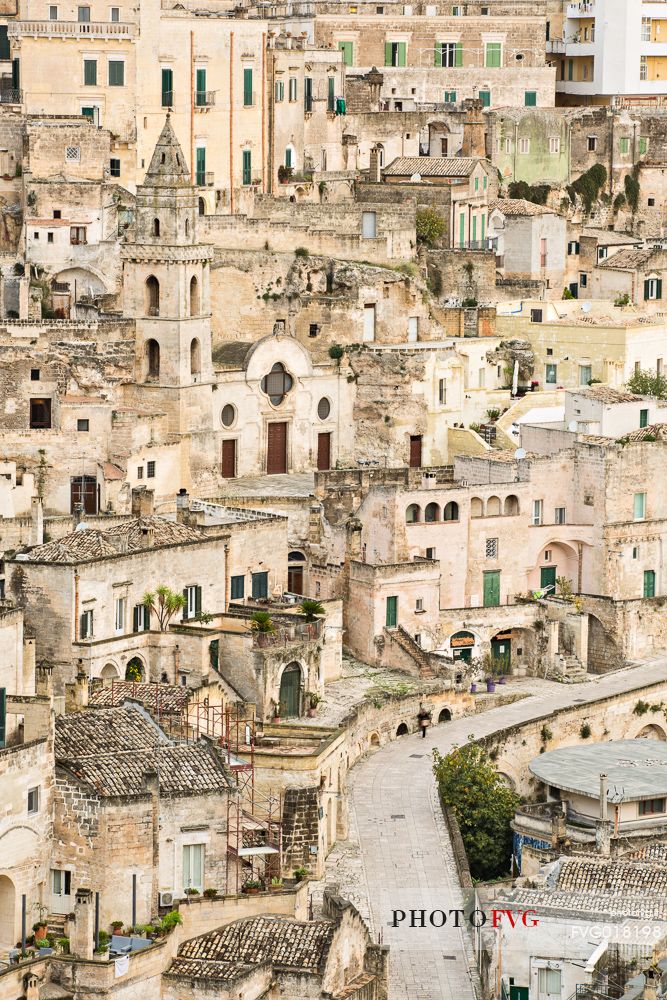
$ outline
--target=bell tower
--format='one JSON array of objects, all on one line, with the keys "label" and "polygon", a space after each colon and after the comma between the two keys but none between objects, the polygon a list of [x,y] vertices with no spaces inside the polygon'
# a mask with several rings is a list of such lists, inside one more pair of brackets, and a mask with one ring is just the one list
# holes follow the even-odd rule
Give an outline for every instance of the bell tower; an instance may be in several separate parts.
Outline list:
[{"label": "bell tower", "polygon": [[[124,314],[136,319],[136,375],[138,384],[166,388],[185,388],[212,384],[210,309],[210,263],[213,257],[213,247],[197,243],[196,234],[197,198],[184,155],[168,114],[143,183],[136,188],[135,242],[122,245]],[[194,400],[186,393],[188,410]]]}]

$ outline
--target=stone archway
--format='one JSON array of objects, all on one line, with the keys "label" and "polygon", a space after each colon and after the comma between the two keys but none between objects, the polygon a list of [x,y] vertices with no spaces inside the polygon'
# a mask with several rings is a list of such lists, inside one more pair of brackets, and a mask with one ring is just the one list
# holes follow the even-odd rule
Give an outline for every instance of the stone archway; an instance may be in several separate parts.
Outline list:
[{"label": "stone archway", "polygon": [[14,884],[8,876],[0,875],[0,948],[10,948],[14,946],[15,942],[15,918],[16,892]]},{"label": "stone archway", "polygon": [[624,662],[624,658],[620,649],[614,638],[608,632],[599,618],[588,612],[588,631],[587,668],[590,673],[603,673],[622,666]]},{"label": "stone archway", "polygon": [[450,709],[444,707],[440,712],[438,718],[438,723],[442,723],[446,722],[451,721],[452,715]]},{"label": "stone archway", "polygon": [[380,747],[380,740],[379,736],[377,732],[370,733],[370,747]]},{"label": "stone archway", "polygon": [[397,738],[401,736],[407,735],[409,731],[406,723],[402,722],[397,728],[396,733]]},{"label": "stone archway", "polygon": [[634,739],[647,739],[665,742],[667,742],[667,734],[662,726],[654,723],[645,725],[636,735]]},{"label": "stone archway", "polygon": [[303,694],[302,687],[302,672],[300,664],[296,661],[291,661],[284,669],[281,674],[279,700],[281,716],[287,718],[301,716]]},{"label": "stone archway", "polygon": [[118,669],[114,663],[109,662],[101,669],[101,677],[105,683],[110,683],[111,681],[119,679],[120,675]]},{"label": "stone archway", "polygon": [[139,682],[143,682],[145,679],[145,670],[143,662],[138,656],[134,656],[127,662],[125,673],[125,680]]}]

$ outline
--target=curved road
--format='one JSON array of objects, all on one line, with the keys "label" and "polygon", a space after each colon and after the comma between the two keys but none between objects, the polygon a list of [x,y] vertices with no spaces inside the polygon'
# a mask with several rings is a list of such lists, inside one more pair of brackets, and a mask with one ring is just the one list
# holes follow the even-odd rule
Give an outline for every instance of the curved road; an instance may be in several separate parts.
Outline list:
[{"label": "curved road", "polygon": [[396,740],[361,761],[350,774],[350,838],[335,847],[327,860],[327,881],[338,883],[341,893],[354,903],[370,925],[374,938],[390,946],[390,1000],[475,1000],[473,961],[467,932],[448,925],[442,928],[410,926],[407,919],[392,927],[393,910],[449,910],[463,907],[463,900],[447,832],[438,804],[432,770],[431,750],[436,747],[445,754],[454,744],[466,743],[470,734],[481,737],[581,701],[589,701],[667,678],[667,658],[662,658],[575,686],[543,682],[537,695],[473,716],[464,717],[428,730],[426,740],[415,734]]}]

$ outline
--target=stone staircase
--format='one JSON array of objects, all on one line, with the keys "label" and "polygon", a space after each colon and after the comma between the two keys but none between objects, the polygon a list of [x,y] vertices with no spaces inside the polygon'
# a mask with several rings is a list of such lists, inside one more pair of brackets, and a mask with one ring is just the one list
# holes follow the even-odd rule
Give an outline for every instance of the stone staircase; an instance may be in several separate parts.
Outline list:
[{"label": "stone staircase", "polygon": [[393,641],[414,661],[418,669],[419,676],[426,679],[435,677],[435,672],[432,667],[429,655],[412,637],[405,628],[400,626],[393,628],[385,628],[385,632],[389,637]]},{"label": "stone staircase", "polygon": [[53,942],[60,938],[65,937],[65,921],[66,915],[50,913],[47,918],[47,937]]},{"label": "stone staircase", "polygon": [[560,665],[556,672],[556,678],[564,683],[580,683],[585,682],[588,678],[587,672],[580,660],[575,654],[560,654]]}]

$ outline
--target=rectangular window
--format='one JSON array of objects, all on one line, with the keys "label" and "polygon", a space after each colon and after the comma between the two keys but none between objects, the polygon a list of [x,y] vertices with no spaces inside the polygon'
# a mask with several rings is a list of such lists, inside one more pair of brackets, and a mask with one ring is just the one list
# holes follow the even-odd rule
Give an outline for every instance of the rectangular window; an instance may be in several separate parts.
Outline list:
[{"label": "rectangular window", "polygon": [[137,468],[137,479],[141,480],[142,479],[143,479],[144,470],[142,466]]},{"label": "rectangular window", "polygon": [[540,308],[531,308],[530,319],[531,323],[543,323],[543,310]]},{"label": "rectangular window", "polygon": [[85,245],[87,242],[87,232],[86,227],[80,226],[70,227],[70,245]]},{"label": "rectangular window", "polygon": [[173,70],[169,68],[163,68],[161,72],[161,107],[172,107],[174,103],[173,76]]},{"label": "rectangular window", "polygon": [[592,378],[592,365],[585,365],[581,364],[583,365],[579,365],[579,386],[587,386]]},{"label": "rectangular window", "polygon": [[648,426],[649,409],[640,409],[639,418],[639,427],[644,428]]},{"label": "rectangular window", "polygon": [[496,559],[498,556],[498,538],[487,538],[485,545],[485,554],[486,558],[492,559]]},{"label": "rectangular window", "polygon": [[39,810],[40,790],[39,786],[28,789],[27,802],[27,808],[28,814],[36,814]]},{"label": "rectangular window", "polygon": [[126,597],[117,598],[115,602],[115,630],[116,634],[123,634],[125,627],[126,606],[127,602]]},{"label": "rectangular window", "polygon": [[648,301],[651,300],[660,300],[662,297],[662,280],[657,278],[652,278],[644,280],[644,300]]},{"label": "rectangular window", "polygon": [[560,997],[562,994],[562,973],[560,969],[540,968],[538,971],[538,996],[545,999],[548,997]]},{"label": "rectangular window", "polygon": [[252,68],[244,68],[243,75],[243,82],[244,86],[243,93],[243,103],[245,107],[253,106],[253,72]]},{"label": "rectangular window", "polygon": [[150,630],[150,609],[142,604],[134,605],[133,612],[133,632],[138,633],[148,631]]},{"label": "rectangular window", "polygon": [[332,113],[335,109],[335,77],[329,77],[328,80],[327,103],[327,111]]},{"label": "rectangular window", "polygon": [[439,380],[439,388],[438,397],[440,405],[446,405],[447,399],[447,380],[443,378]]},{"label": "rectangular window", "polygon": [[537,103],[537,93],[534,91],[525,91],[524,96],[524,105],[527,107],[535,107]]},{"label": "rectangular window", "polygon": [[560,137],[550,137],[549,142],[549,150],[550,154],[558,154],[560,151]]},{"label": "rectangular window", "polygon": [[485,66],[488,68],[498,68],[501,66],[502,50],[502,44],[499,42],[486,42]]},{"label": "rectangular window", "polygon": [[242,182],[244,186],[250,185],[252,181],[251,154],[251,150],[243,150],[242,155]]},{"label": "rectangular window", "polygon": [[147,478],[154,478],[156,471],[156,465],[155,461],[147,461]]},{"label": "rectangular window", "polygon": [[638,815],[641,816],[652,815],[665,813],[665,798],[654,798],[652,799],[642,800],[638,802]]},{"label": "rectangular window", "polygon": [[195,105],[199,107],[206,106],[206,68],[196,68],[196,75]]},{"label": "rectangular window", "polygon": [[587,280],[588,274],[582,272],[579,276],[579,288],[587,288]]},{"label": "rectangular window", "polygon": [[640,58],[640,80],[645,82],[648,78],[648,61],[647,56],[643,55]]},{"label": "rectangular window", "polygon": [[636,521],[644,520],[646,516],[646,500],[647,494],[644,492],[634,493],[633,506],[633,519]]},{"label": "rectangular window", "polygon": [[415,604],[415,611],[417,612],[421,612],[424,610],[423,599],[421,598],[417,598]]},{"label": "rectangular window", "polygon": [[385,43],[385,66],[402,67],[406,66],[406,42],[392,42],[390,41]]},{"label": "rectangular window", "polygon": [[90,6],[78,6],[78,23],[90,23]]},{"label": "rectangular window", "polygon": [[461,43],[451,42],[444,42],[440,43],[436,43],[435,52],[435,66],[447,68],[460,67],[462,64],[462,47]]},{"label": "rectangular window", "polygon": [[444,103],[455,104],[457,99],[457,95],[456,91],[444,91]]},{"label": "rectangular window", "polygon": [[569,241],[568,244],[568,250],[567,248],[568,255],[578,255],[580,252],[580,246],[579,242],[575,241]]},{"label": "rectangular window", "polygon": [[[65,158],[67,162],[80,162],[80,146],[67,146],[65,150]],[[54,214],[54,218],[56,217]]]},{"label": "rectangular window", "polygon": [[118,158],[110,158],[110,177],[121,177],[121,160]]},{"label": "rectangular window", "polygon": [[183,845],[183,891],[189,888],[196,889],[201,893],[204,887],[204,844],[199,844],[195,845]]},{"label": "rectangular window", "polygon": [[557,364],[547,364],[545,367],[545,380],[546,384],[555,385],[557,382]]},{"label": "rectangular window", "polygon": [[243,600],[245,595],[245,575],[237,575],[231,577],[231,590],[230,594],[231,600]]},{"label": "rectangular window", "polygon": [[353,66],[353,41],[338,41],[338,48],[343,52],[343,64],[346,66]]},{"label": "rectangular window", "polygon": [[92,639],[93,635],[93,610],[85,610],[80,617],[80,639],[83,640]]},{"label": "rectangular window", "polygon": [[491,103],[491,92],[487,90],[479,90],[479,98],[482,102],[483,107],[490,107]]},{"label": "rectangular window", "polygon": [[640,137],[639,142],[639,154],[642,155],[646,154],[648,149],[648,141],[649,141],[647,137]]},{"label": "rectangular window", "polygon": [[120,23],[120,7],[110,7],[110,21],[113,23]]},{"label": "rectangular window", "polygon": [[268,572],[252,573],[252,588],[251,593],[253,600],[268,598]]},{"label": "rectangular window", "polygon": [[84,85],[89,86],[97,86],[97,60],[93,59],[84,59]]},{"label": "rectangular window", "polygon": [[648,17],[642,17],[641,28],[641,42],[650,42],[651,38],[652,18]]},{"label": "rectangular window", "polygon": [[377,238],[376,211],[370,211],[368,212],[362,212],[362,237],[366,239],[373,239]]},{"label": "rectangular window", "polygon": [[195,148],[195,162],[196,166],[195,177],[196,184],[199,186],[205,186],[206,182],[206,148],[201,146]]},{"label": "rectangular window", "polygon": [[543,502],[540,498],[539,500],[534,500],[532,506],[532,519],[531,523],[534,525],[541,525],[543,522]]},{"label": "rectangular window", "polygon": [[304,109],[306,113],[312,112],[313,104],[313,80],[309,77],[304,77]]},{"label": "rectangular window", "polygon": [[51,429],[51,399],[43,398],[34,398],[30,400],[30,428],[39,429]]},{"label": "rectangular window", "polygon": [[109,60],[108,67],[108,78],[109,86],[124,86],[125,81],[124,74],[125,62],[118,60]]},{"label": "rectangular window", "polygon": [[183,594],[185,601],[185,605],[183,611],[183,616],[184,620],[188,620],[196,618],[201,612],[202,596],[202,591],[201,586],[195,585],[190,585],[184,589]]},{"label": "rectangular window", "polygon": [[652,569],[644,572],[644,577],[643,596],[646,598],[651,598],[655,596],[655,573]]},{"label": "rectangular window", "polygon": [[588,151],[596,151],[597,147],[597,136],[589,135],[587,138],[587,147]]},{"label": "rectangular window", "polygon": [[530,154],[530,138],[520,138],[518,141],[518,152],[521,154]]},{"label": "rectangular window", "polygon": [[436,549],[433,547],[427,547],[425,554],[427,559],[432,560],[436,560]]},{"label": "rectangular window", "polygon": [[31,369],[30,374],[30,379],[33,381],[39,381],[40,379],[40,370],[38,369]]},{"label": "rectangular window", "polygon": [[290,102],[295,102],[297,99],[297,79],[294,77],[289,78],[288,93],[288,98]]},{"label": "rectangular window", "polygon": [[89,432],[89,420],[85,418],[77,419],[77,432]]},{"label": "rectangular window", "polygon": [[632,551],[632,556],[633,560],[635,560],[639,558],[639,554],[640,550],[639,546],[633,546]]},{"label": "rectangular window", "polygon": [[55,5],[49,5],[49,20],[54,21],[58,21],[58,7]]},{"label": "rectangular window", "polygon": [[622,155],[626,155],[629,153],[630,143],[629,137],[621,137],[619,141],[620,153]]},{"label": "rectangular window", "polygon": [[556,507],[554,514],[554,523],[558,525],[562,525],[566,523],[566,507]]},{"label": "rectangular window", "polygon": [[284,101],[284,81],[277,81],[275,85],[275,100],[277,104]]}]

